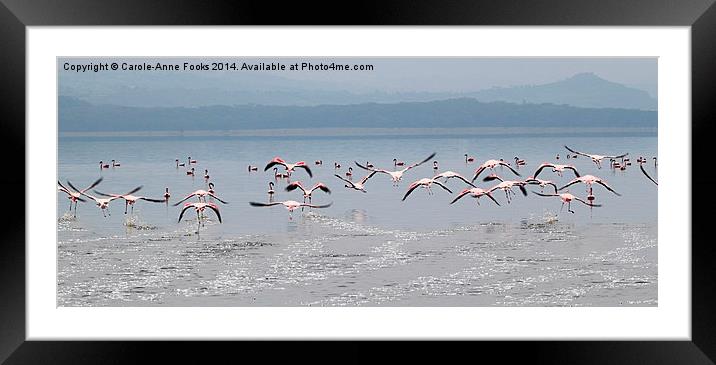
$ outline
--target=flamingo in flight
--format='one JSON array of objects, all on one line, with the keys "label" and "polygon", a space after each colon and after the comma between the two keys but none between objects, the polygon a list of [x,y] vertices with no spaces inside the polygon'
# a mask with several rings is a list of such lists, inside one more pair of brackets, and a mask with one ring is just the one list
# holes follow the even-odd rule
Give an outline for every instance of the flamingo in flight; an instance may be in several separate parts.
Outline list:
[{"label": "flamingo in flight", "polygon": [[525,182],[530,185],[539,185],[541,188],[543,193],[544,192],[544,188],[548,185],[552,186],[554,189],[556,195],[558,193],[558,189],[556,185],[552,181],[539,179],[540,178],[529,177],[531,178],[526,179]]},{"label": "flamingo in flight", "polygon": [[208,208],[213,211],[216,215],[220,223],[222,223],[222,220],[218,206],[216,204],[210,203],[195,202],[193,203],[185,203],[183,208],[180,213],[179,218],[177,223],[181,222],[183,216],[186,211],[191,208],[194,208],[197,214],[198,227],[197,228],[197,233],[199,232],[199,228],[203,225],[202,221],[204,209]]},{"label": "flamingo in flight", "polygon": [[591,207],[602,207],[598,204],[592,204],[584,200],[569,193],[553,194],[546,194],[535,192],[533,192],[534,194],[545,197],[558,197],[561,199],[562,203],[560,210],[561,213],[565,203],[569,204],[568,205],[568,212],[575,213],[571,208],[571,202],[575,200],[580,202]]},{"label": "flamingo in flight", "polygon": [[354,182],[344,178],[337,174],[333,175],[347,183],[346,188],[351,188],[355,190],[361,191],[364,193],[368,193],[365,189],[365,185],[367,181],[377,173],[377,171],[374,171],[364,177],[358,182]]},{"label": "flamingo in flight", "polygon": [[206,197],[209,196],[215,199],[224,204],[228,204],[229,203],[225,201],[217,197],[217,196],[210,192],[202,189],[199,189],[186,196],[186,197],[174,204],[172,205],[177,206],[188,199],[196,195],[201,203],[203,198],[205,203],[206,201]]},{"label": "flamingo in flight", "polygon": [[100,178],[94,182],[86,188],[81,190],[77,190],[72,187],[75,191],[71,190],[66,187],[58,180],[58,191],[61,191],[67,194],[70,201],[69,211],[72,212],[72,204],[75,203],[75,209],[74,216],[76,217],[78,201],[86,202],[87,201],[81,198],[82,193],[87,191],[93,188],[102,182],[103,178]]},{"label": "flamingo in flight", "polygon": [[609,186],[608,186],[604,180],[595,176],[591,175],[583,175],[585,176],[578,177],[568,183],[564,186],[557,190],[563,190],[568,187],[574,184],[579,183],[583,183],[587,185],[588,190],[590,197],[592,194],[592,185],[596,183],[603,186],[608,190],[612,192],[618,196],[622,195],[618,193]]},{"label": "flamingo in flight", "polygon": [[506,163],[502,160],[496,160],[492,159],[486,161],[481,165],[477,168],[472,179],[473,183],[481,173],[486,169],[490,169],[494,171],[494,168],[498,166],[502,166],[506,167],[514,173],[515,175],[520,176],[520,174]]},{"label": "flamingo in flight", "polygon": [[468,195],[476,199],[477,204],[479,205],[479,198],[482,196],[486,196],[493,201],[499,206],[500,206],[499,202],[493,197],[491,193],[492,189],[486,190],[477,187],[473,187],[475,188],[465,189],[460,192],[456,198],[452,200],[450,204],[454,203],[465,196]]},{"label": "flamingo in flight", "polygon": [[[100,198],[93,196],[81,191],[80,193],[85,196],[93,200],[96,204],[102,211],[104,218],[111,214],[108,213],[107,210],[109,203],[114,200],[119,198],[119,196],[115,197],[104,198]],[[139,190],[142,187],[139,187],[126,194],[131,194]],[[68,181],[68,185],[72,188],[78,191],[71,183],[72,182]]]},{"label": "flamingo in flight", "polygon": [[143,187],[139,186],[130,192],[126,194],[108,194],[100,192],[95,190],[94,192],[98,195],[106,197],[116,198],[120,198],[125,200],[125,210],[124,214],[127,214],[127,208],[131,205],[131,213],[133,213],[133,208],[135,203],[139,200],[143,200],[151,202],[160,203],[166,202],[166,199],[162,200],[163,199],[154,199],[142,196],[137,196],[131,195],[138,191]]},{"label": "flamingo in flight", "polygon": [[301,161],[291,164],[292,163],[287,163],[279,157],[276,157],[268,163],[265,167],[264,171],[266,171],[272,167],[277,165],[281,165],[285,167],[288,174],[290,177],[290,173],[294,171],[295,168],[301,168],[305,169],[309,176],[312,177],[312,173],[305,161]]},{"label": "flamingo in flight", "polygon": [[401,181],[403,174],[409,170],[418,166],[432,159],[436,154],[435,152],[429,156],[425,159],[421,161],[407,166],[400,170],[393,171],[389,171],[384,169],[369,168],[358,163],[354,161],[357,166],[369,171],[387,174],[390,176],[393,183],[393,186],[397,186],[399,181]]},{"label": "flamingo in flight", "polygon": [[329,194],[331,194],[331,190],[324,184],[319,182],[309,189],[305,188],[301,182],[297,181],[289,184],[286,186],[285,190],[289,192],[298,189],[302,190],[303,194],[304,204],[307,198],[310,204],[312,197],[312,193],[317,189]]},{"label": "flamingo in flight", "polygon": [[557,173],[561,178],[565,168],[573,171],[576,177],[581,176],[573,165],[566,165],[547,163],[542,163],[535,172],[532,177],[535,178],[541,173],[544,168],[552,168],[552,172]]},{"label": "flamingo in flight", "polygon": [[643,174],[650,180],[655,184],[658,186],[658,182],[649,175],[645,170],[642,163],[640,163],[639,166]]},{"label": "flamingo in flight", "polygon": [[292,212],[296,209],[300,207],[321,208],[328,208],[333,204],[331,203],[323,205],[315,205],[307,203],[301,203],[296,201],[288,200],[289,201],[277,202],[266,203],[254,202],[250,202],[249,205],[256,207],[266,207],[278,205],[283,205],[289,212],[289,219],[292,219]]},{"label": "flamingo in flight", "polygon": [[168,203],[171,196],[171,194],[169,192],[169,188],[167,187],[165,187],[165,192],[163,196],[165,200],[166,203]]},{"label": "flamingo in flight", "polygon": [[446,171],[432,177],[434,181],[435,180],[442,178],[446,181],[452,178],[456,178],[460,180],[473,187],[476,187],[473,183],[468,180],[463,176],[458,173],[451,171]]},{"label": "flamingo in flight", "polygon": [[518,181],[504,180],[495,174],[491,174],[482,180],[485,181],[499,180],[501,182],[499,184],[489,189],[490,192],[497,190],[502,190],[505,192],[508,203],[508,205],[511,201],[511,194],[515,194],[512,188],[516,186],[518,187],[524,196],[528,195],[525,185],[527,185],[527,183],[523,181]]},{"label": "flamingo in flight", "polygon": [[103,161],[100,161],[99,164],[101,170],[104,169],[108,169],[110,165],[108,164],[104,164]]},{"label": "flamingo in flight", "polygon": [[269,189],[267,192],[267,193],[269,197],[269,201],[272,201],[275,193],[274,187],[274,183],[272,182],[268,182]]},{"label": "flamingo in flight", "polygon": [[439,186],[450,193],[452,193],[452,191],[444,185],[438,181],[434,179],[428,178],[424,178],[416,181],[410,184],[407,191],[402,199],[404,201],[413,191],[419,187],[423,187],[427,190],[429,195],[433,195],[431,188],[432,184],[435,184]]},{"label": "flamingo in flight", "polygon": [[577,155],[581,155],[592,159],[592,161],[596,164],[599,169],[601,169],[601,161],[605,158],[610,158],[617,159],[622,158],[628,155],[628,153],[622,154],[623,155],[611,156],[588,154],[576,151],[571,149],[567,146],[563,146],[569,151]]}]

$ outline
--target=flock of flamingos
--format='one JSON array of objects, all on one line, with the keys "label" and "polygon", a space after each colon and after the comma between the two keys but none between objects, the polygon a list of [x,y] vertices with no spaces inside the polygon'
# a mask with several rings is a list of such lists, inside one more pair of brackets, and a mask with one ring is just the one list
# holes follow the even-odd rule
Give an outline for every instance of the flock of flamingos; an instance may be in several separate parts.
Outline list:
[{"label": "flock of flamingos", "polygon": [[[570,205],[574,200],[590,207],[600,207],[595,201],[593,187],[596,183],[615,195],[620,195],[605,180],[593,175],[581,175],[573,165],[546,162],[539,165],[531,176],[523,180],[506,180],[496,174],[495,168],[506,169],[517,177],[521,176],[517,169],[526,165],[526,161],[515,157],[514,164],[502,160],[487,160],[476,168],[472,177],[468,178],[452,171],[439,172],[438,161],[433,161],[434,176],[419,179],[411,183],[402,198],[404,202],[417,188],[423,188],[429,195],[433,194],[432,187],[437,186],[451,194],[452,190],[447,186],[447,181],[451,179],[460,180],[465,186],[449,204],[453,204],[465,196],[475,198],[478,205],[481,197],[485,196],[499,206],[500,204],[492,194],[499,190],[504,192],[506,200],[509,204],[516,193],[512,190],[517,187],[523,195],[528,196],[526,185],[538,185],[541,191],[532,193],[544,197],[558,197],[562,203],[560,213],[566,203],[568,212],[574,213]],[[301,168],[309,177],[313,177],[311,169],[305,161],[289,163],[277,156],[266,164],[263,171],[273,170],[275,183],[282,179],[287,182],[285,191],[301,190],[303,197],[303,202],[291,200],[281,201],[274,201],[274,182],[269,182],[268,202],[249,202],[252,207],[268,207],[282,205],[288,210],[290,220],[293,211],[299,208],[326,208],[333,204],[312,204],[313,192],[319,191],[329,194],[332,192],[326,184],[320,182],[310,187],[304,185],[299,181],[291,182],[291,175]],[[110,202],[121,198],[125,203],[125,215],[140,200],[151,202],[168,204],[171,196],[168,186],[162,199],[157,199],[135,195],[140,190],[141,186],[123,194],[104,193],[93,189],[94,195],[87,193],[101,183],[101,177],[90,185],[82,189],[77,189],[68,179],[66,187],[58,179],[58,191],[65,193],[70,202],[70,213],[74,203],[74,216],[76,216],[78,202],[94,201],[106,218]],[[342,175],[335,173],[335,177],[341,180],[345,188],[367,193],[366,184],[377,175],[384,175],[392,181],[393,186],[398,186],[404,175],[411,170],[433,159],[437,154],[433,153],[421,161],[410,164],[393,159],[394,170],[378,168],[369,163],[363,164],[354,162],[357,167],[367,171],[366,175],[354,181],[352,166]],[[180,212],[178,222],[182,220],[186,212],[193,209],[196,214],[199,227],[201,228],[205,210],[209,209],[215,213],[220,223],[222,222],[219,206],[212,201],[229,204],[217,196],[207,170],[203,171],[208,190],[198,189],[172,205],[177,206],[184,203]],[[610,169],[625,170],[631,163],[627,153],[619,155],[599,155],[580,152],[564,146],[567,150],[566,159],[574,159],[583,156],[591,159],[599,170],[604,159],[608,159]],[[566,173],[575,177],[561,188],[551,181],[537,178],[545,172],[551,172],[561,177]],[[175,160],[176,168],[184,167],[189,168],[185,173],[194,178],[197,161],[188,157],[186,164]],[[586,197],[583,199],[564,190],[573,185],[582,183],[586,186]],[[491,171],[481,180],[485,182],[497,180],[497,184],[489,188],[478,188],[474,183],[487,170]],[[636,160],[642,172],[648,180],[658,186],[657,181],[646,172],[643,165],[649,161],[642,156]],[[112,160],[111,165],[100,162],[100,170],[120,167],[120,164]],[[475,163],[475,158],[465,154],[465,164]],[[249,173],[258,171],[259,167],[248,165]],[[334,162],[334,167],[337,172],[342,167],[338,162]],[[318,166],[324,164],[320,159],[313,163]],[[657,167],[657,158],[653,157],[654,166]],[[195,202],[185,202],[192,198],[197,198]],[[554,159],[559,160],[561,155],[557,154]],[[278,169],[283,166],[283,172]]]}]

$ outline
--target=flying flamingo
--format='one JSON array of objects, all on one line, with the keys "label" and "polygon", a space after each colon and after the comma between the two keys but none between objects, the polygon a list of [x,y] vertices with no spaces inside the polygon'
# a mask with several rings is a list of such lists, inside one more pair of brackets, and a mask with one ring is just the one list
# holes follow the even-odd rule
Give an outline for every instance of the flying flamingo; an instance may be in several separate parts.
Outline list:
[{"label": "flying flamingo", "polygon": [[349,179],[352,178],[353,173],[352,172],[352,167],[349,167],[347,173],[346,171],[345,176],[349,178]]},{"label": "flying flamingo", "polygon": [[77,190],[72,187],[75,191],[73,191],[67,188],[58,180],[58,191],[61,191],[67,194],[70,201],[70,205],[69,210],[71,212],[73,203],[75,204],[75,208],[74,217],[76,217],[77,206],[77,202],[80,201],[85,202],[85,200],[81,198],[82,193],[91,189],[98,185],[104,178],[100,178],[86,188],[82,190]]},{"label": "flying flamingo", "polygon": [[364,193],[368,193],[365,189],[365,185],[368,179],[375,175],[378,171],[374,171],[364,177],[358,182],[353,182],[344,178],[337,174],[333,175],[347,183],[349,185],[345,185],[346,188],[351,188],[355,190],[361,191]]},{"label": "flying flamingo", "polygon": [[643,174],[650,180],[655,184],[658,186],[658,182],[651,177],[645,170],[642,163],[640,163],[639,166]]},{"label": "flying flamingo", "polygon": [[275,193],[274,187],[274,183],[272,182],[268,182],[269,189],[267,192],[269,196],[269,200],[272,200]]},{"label": "flying flamingo", "polygon": [[499,202],[491,195],[491,190],[485,190],[480,188],[474,187],[475,188],[465,189],[460,192],[456,198],[452,200],[450,204],[454,203],[458,200],[467,195],[477,199],[475,200],[479,206],[479,198],[482,196],[486,196],[493,201],[499,206],[500,206]]},{"label": "flying flamingo", "polygon": [[191,157],[188,157],[188,162],[187,166],[188,166],[192,164],[197,164],[197,160],[192,160]]},{"label": "flying flamingo", "polygon": [[200,189],[195,191],[188,195],[183,199],[174,204],[173,205],[173,206],[177,206],[188,199],[196,195],[201,203],[203,198],[205,203],[206,201],[206,197],[209,196],[215,199],[224,204],[228,204],[228,202],[222,200],[212,193],[208,191]]},{"label": "flying flamingo", "polygon": [[463,176],[455,172],[451,171],[446,171],[434,176],[433,179],[436,180],[441,178],[445,178],[446,183],[448,179],[452,178],[456,178],[463,181],[464,182],[473,187],[476,187],[473,183],[468,180]]},{"label": "flying flamingo", "polygon": [[494,168],[498,166],[504,166],[511,170],[515,175],[520,176],[520,174],[511,167],[507,163],[502,160],[496,160],[492,159],[486,161],[481,165],[477,168],[472,179],[473,183],[477,178],[484,170],[489,168],[494,171]]},{"label": "flying flamingo", "polygon": [[491,174],[483,179],[483,181],[499,180],[500,182],[499,184],[489,189],[490,192],[497,190],[502,190],[505,192],[508,203],[508,205],[511,201],[511,194],[515,194],[512,188],[516,186],[518,187],[524,196],[527,196],[527,191],[525,187],[527,183],[523,181],[516,181],[504,180],[495,174]]},{"label": "flying flamingo", "polygon": [[452,193],[452,191],[444,185],[438,181],[434,179],[428,178],[424,178],[416,181],[410,184],[408,189],[406,193],[402,199],[404,201],[413,191],[419,187],[423,187],[427,190],[429,195],[432,195],[431,184],[435,184],[439,186],[450,193]]},{"label": "flying flamingo", "polygon": [[535,192],[533,192],[534,194],[545,197],[553,197],[553,196],[561,198],[562,204],[560,209],[560,213],[561,212],[566,202],[568,205],[568,212],[575,213],[571,208],[571,201],[575,200],[580,202],[591,207],[602,207],[598,204],[592,204],[584,200],[569,193],[553,194],[546,194]]},{"label": "flying flamingo", "polygon": [[475,160],[475,158],[471,156],[468,156],[468,154],[464,154],[466,164],[467,163],[473,163]]},{"label": "flying flamingo", "polygon": [[106,197],[116,198],[120,198],[125,200],[125,210],[124,214],[127,214],[127,208],[131,205],[131,212],[133,215],[133,210],[134,204],[139,200],[143,200],[158,203],[162,203],[167,200],[154,199],[142,196],[137,196],[131,195],[140,190],[141,185],[130,192],[126,194],[108,194],[100,192],[95,190],[94,192],[98,195]]},{"label": "flying flamingo", "polygon": [[276,180],[284,178],[288,178],[289,176],[289,174],[287,172],[286,174],[280,173],[278,172],[278,168],[274,167],[273,169],[274,173],[274,177]]},{"label": "flying flamingo", "polygon": [[209,180],[210,177],[208,173],[208,169],[205,169],[204,178],[205,180]]},{"label": "flying flamingo", "polygon": [[266,171],[272,167],[276,165],[281,165],[285,167],[288,174],[290,177],[290,173],[294,171],[295,168],[301,168],[305,169],[309,176],[312,177],[312,173],[309,167],[304,161],[300,161],[293,164],[287,163],[279,157],[276,157],[268,163],[265,167],[264,171]]},{"label": "flying flamingo", "polygon": [[214,183],[213,182],[209,182],[208,185],[208,189],[207,191],[211,194],[215,194],[214,185]]},{"label": "flying flamingo", "polygon": [[551,185],[554,189],[556,195],[558,191],[556,184],[555,185],[552,181],[539,179],[537,178],[532,177],[527,179],[526,178],[525,182],[530,185],[539,185],[541,188],[544,193],[544,189],[547,185]]},{"label": "flying flamingo", "polygon": [[299,181],[288,184],[285,189],[290,192],[296,189],[300,189],[303,193],[304,202],[305,204],[307,197],[310,204],[312,197],[312,193],[317,189],[318,189],[326,193],[331,194],[330,190],[324,183],[319,183],[315,184],[312,188],[308,189],[304,187],[300,181]]},{"label": "flying flamingo", "polygon": [[217,205],[212,203],[207,203],[195,202],[193,203],[185,203],[183,208],[179,216],[178,223],[180,222],[185,212],[190,208],[194,208],[197,214],[198,227],[197,228],[197,233],[199,232],[199,228],[203,225],[202,223],[203,213],[206,208],[212,209],[217,216],[219,223],[222,223],[222,219]]},{"label": "flying flamingo", "polygon": [[289,212],[289,219],[292,219],[292,212],[296,209],[300,207],[321,208],[325,208],[329,207],[333,204],[331,203],[324,205],[316,205],[305,203],[301,203],[296,201],[288,200],[289,201],[267,203],[251,202],[249,204],[255,207],[266,207],[278,205],[283,205]]},{"label": "flying flamingo", "polygon": [[[81,192],[81,194],[93,200],[96,204],[102,211],[104,218],[111,214],[108,213],[107,210],[109,203],[114,200],[120,198],[118,197],[102,198],[98,198],[94,196],[90,195],[85,192]],[[78,191],[71,183],[72,182],[68,181],[68,185],[72,188]],[[135,192],[140,188],[138,188],[128,194]]]},{"label": "flying flamingo", "polygon": [[565,168],[573,171],[576,177],[580,176],[576,169],[573,165],[564,165],[548,163],[542,163],[535,172],[532,177],[535,178],[539,175],[542,170],[547,167],[552,168],[552,171],[557,173],[561,178]]},{"label": "flying flamingo", "polygon": [[583,183],[587,185],[589,195],[592,195],[592,185],[595,183],[604,186],[608,190],[612,192],[618,196],[622,196],[621,195],[608,186],[604,180],[595,176],[591,175],[583,175],[585,176],[578,177],[573,180],[564,186],[557,190],[563,190],[568,187],[574,184],[579,183]]},{"label": "flying flamingo", "polygon": [[623,155],[612,156],[596,155],[592,154],[588,154],[576,151],[571,149],[567,146],[563,146],[569,151],[577,155],[580,155],[591,158],[593,162],[597,165],[597,167],[601,169],[601,161],[605,158],[613,158],[615,159],[622,158],[628,155],[628,153],[622,154]]},{"label": "flying flamingo", "polygon": [[390,171],[382,169],[369,168],[365,166],[363,166],[358,163],[354,161],[356,165],[366,170],[371,171],[382,173],[386,174],[390,176],[393,183],[393,186],[397,186],[399,181],[401,181],[402,177],[405,172],[426,162],[433,158],[437,153],[433,153],[425,159],[421,161],[407,166],[400,170],[394,171]]}]

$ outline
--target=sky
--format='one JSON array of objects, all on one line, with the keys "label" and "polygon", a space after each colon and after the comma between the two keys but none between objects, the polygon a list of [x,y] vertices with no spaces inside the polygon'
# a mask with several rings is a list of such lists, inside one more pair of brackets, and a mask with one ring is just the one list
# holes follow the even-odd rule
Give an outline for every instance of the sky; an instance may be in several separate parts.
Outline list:
[{"label": "sky", "polygon": [[[653,97],[657,96],[657,80],[658,58],[426,58],[417,58],[202,58],[116,58],[108,59],[68,58],[57,59],[61,76],[88,81],[104,79],[115,82],[131,84],[135,80],[149,76],[147,71],[107,71],[78,73],[64,70],[64,63],[81,64],[111,62],[138,64],[145,63],[153,64],[159,61],[166,63],[196,63],[228,62],[237,64],[280,63],[286,65],[305,62],[329,64],[333,62],[343,64],[371,64],[374,68],[370,71],[208,71],[182,71],[204,76],[208,79],[232,77],[239,79],[253,80],[252,87],[259,80],[265,80],[267,89],[280,88],[286,79],[295,81],[295,85],[304,85],[310,88],[337,89],[360,93],[376,91],[393,92],[468,92],[497,87],[539,84],[553,82],[584,72],[592,72],[602,78],[646,91]],[[155,77],[154,82],[164,82],[171,83],[170,77]],[[153,75],[160,75],[172,71],[162,71]],[[201,88],[201,81],[194,87]]]}]

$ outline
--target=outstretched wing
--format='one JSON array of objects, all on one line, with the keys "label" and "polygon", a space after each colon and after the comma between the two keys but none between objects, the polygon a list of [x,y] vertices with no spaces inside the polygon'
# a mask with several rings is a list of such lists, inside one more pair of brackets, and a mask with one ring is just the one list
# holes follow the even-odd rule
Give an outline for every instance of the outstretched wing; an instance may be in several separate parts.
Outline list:
[{"label": "outstretched wing", "polygon": [[457,174],[451,177],[457,178],[463,181],[469,185],[473,187],[476,187],[473,183],[467,180],[466,178],[459,174]]},{"label": "outstretched wing", "polygon": [[286,167],[286,165],[285,161],[278,157],[277,157],[272,160],[265,166],[264,171],[266,171],[273,167],[277,165],[281,165],[285,167]]},{"label": "outstretched wing", "polygon": [[491,199],[493,201],[499,206],[500,206],[499,202],[492,196],[490,192],[486,192],[486,194],[485,195]]},{"label": "outstretched wing", "polygon": [[213,204],[210,204],[206,206],[208,207],[215,212],[220,223],[222,223],[222,218],[218,208],[219,207]]},{"label": "outstretched wing", "polygon": [[333,203],[329,203],[324,205],[316,205],[303,203],[299,205],[302,206],[304,206],[312,208],[327,208],[331,206],[332,204]]},{"label": "outstretched wing", "polygon": [[[378,171],[373,171],[373,172],[367,175],[361,179],[360,183],[364,185],[367,181],[369,179],[374,176],[377,172]],[[337,174],[336,176],[338,176]]]},{"label": "outstretched wing", "polygon": [[412,168],[419,166],[432,159],[436,154],[434,151],[432,154],[425,159],[421,161],[408,166],[403,169],[403,171],[406,171]]},{"label": "outstretched wing", "polygon": [[645,176],[655,184],[658,186],[658,182],[651,177],[645,170],[643,166],[643,164],[639,164],[642,172]]},{"label": "outstretched wing", "polygon": [[289,184],[288,184],[285,189],[288,192],[290,192],[298,188],[302,190],[304,193],[305,195],[306,191],[305,189],[300,182],[293,182]]},{"label": "outstretched wing", "polygon": [[73,186],[69,180],[68,179],[67,183],[71,188],[80,193],[80,194],[85,196],[95,201],[96,201],[96,198],[92,196],[87,194],[83,191],[78,190],[77,188]]},{"label": "outstretched wing", "polygon": [[580,177],[580,175],[574,166],[569,165],[564,167],[565,169],[569,169],[573,171],[576,177]]},{"label": "outstretched wing", "polygon": [[254,202],[250,202],[248,203],[252,206],[259,207],[265,207],[277,205],[284,204],[281,202],[266,203]]},{"label": "outstretched wing", "polygon": [[100,196],[109,197],[120,197],[120,195],[114,194],[109,194],[105,193],[95,190],[94,189],[94,193]]},{"label": "outstretched wing", "polygon": [[311,189],[313,190],[318,189],[322,191],[328,193],[326,194],[331,194],[331,190],[324,184],[322,183],[318,183]]},{"label": "outstretched wing", "polygon": [[581,181],[579,179],[575,179],[573,180],[567,184],[557,190],[563,190],[568,187]]},{"label": "outstretched wing", "polygon": [[522,184],[518,185],[517,185],[520,190],[525,197],[526,195],[527,197],[528,193],[524,185]]},{"label": "outstretched wing", "polygon": [[452,191],[444,185],[441,183],[437,181],[433,181],[433,183],[441,187],[445,190],[452,194]]},{"label": "outstretched wing", "polygon": [[549,182],[547,183],[545,184],[547,185],[551,185],[554,189],[556,195],[558,193],[558,189],[556,185],[557,184],[551,183],[553,182]]},{"label": "outstretched wing", "polygon": [[[351,187],[355,187],[354,183],[349,180],[348,180],[337,174],[334,175],[334,176],[340,179],[349,184],[350,184]],[[376,173],[374,171],[371,175],[371,176]]]},{"label": "outstretched wing", "polygon": [[414,183],[410,185],[408,190],[402,199],[403,202],[416,188],[420,186],[420,184],[416,184]]},{"label": "outstretched wing", "polygon": [[626,157],[629,153],[626,153],[621,155],[615,156],[603,156],[606,158],[612,158],[614,159]]},{"label": "outstretched wing", "polygon": [[139,197],[138,199],[147,201],[152,202],[159,203],[163,203],[167,201],[164,199],[158,200],[160,199],[154,199],[146,197]]},{"label": "outstretched wing", "polygon": [[219,198],[215,195],[213,193],[209,193],[206,195],[208,195],[215,199],[224,204],[228,204],[229,203]]},{"label": "outstretched wing", "polygon": [[600,180],[597,181],[597,183],[603,186],[608,190],[612,192],[618,196],[622,196],[610,187],[607,184]]},{"label": "outstretched wing", "polygon": [[196,195],[197,194],[192,193],[181,200],[173,204],[173,206],[177,206],[188,199]]},{"label": "outstretched wing", "polygon": [[310,177],[312,177],[312,172],[308,166],[309,165],[304,164],[296,165],[295,168],[301,168],[305,169],[309,176]]},{"label": "outstretched wing", "polygon": [[390,173],[388,170],[382,169],[369,168],[365,166],[362,165],[356,161],[353,162],[359,167],[368,171],[374,172],[378,172],[387,174],[391,174]]},{"label": "outstretched wing", "polygon": [[487,176],[481,181],[486,182],[492,181],[494,180],[498,180],[501,182],[504,180],[498,176],[499,175],[493,174],[492,174]]},{"label": "outstretched wing", "polygon": [[486,168],[484,165],[481,165],[475,172],[471,182],[475,183],[474,182],[477,178]]},{"label": "outstretched wing", "polygon": [[188,209],[194,207],[190,205],[186,205],[182,210],[180,213],[178,221],[178,223],[182,221],[181,220],[184,214]]},{"label": "outstretched wing", "polygon": [[581,152],[576,151],[571,149],[567,146],[565,145],[564,147],[569,151],[575,154],[576,154],[591,158],[591,155]]},{"label": "outstretched wing", "polygon": [[522,176],[508,164],[505,162],[500,162],[500,165],[507,167],[510,170],[517,176]]},{"label": "outstretched wing", "polygon": [[548,197],[559,196],[559,194],[546,194],[533,191],[532,190],[533,194],[534,194],[545,197]]},{"label": "outstretched wing", "polygon": [[457,197],[450,202],[450,204],[452,204],[456,202],[458,200],[470,193],[470,191],[469,189],[465,189],[459,193]]},{"label": "outstretched wing", "polygon": [[137,187],[123,195],[130,195],[135,193],[141,189],[142,187],[143,186],[139,186]]},{"label": "outstretched wing", "polygon": [[552,164],[544,163],[540,165],[540,166],[535,172],[532,176],[535,178],[537,177],[542,170],[546,167],[553,167],[553,165]]},{"label": "outstretched wing", "polygon": [[586,201],[580,198],[575,196],[574,199],[582,203],[591,207],[601,207],[601,205],[599,204],[593,204]]}]

